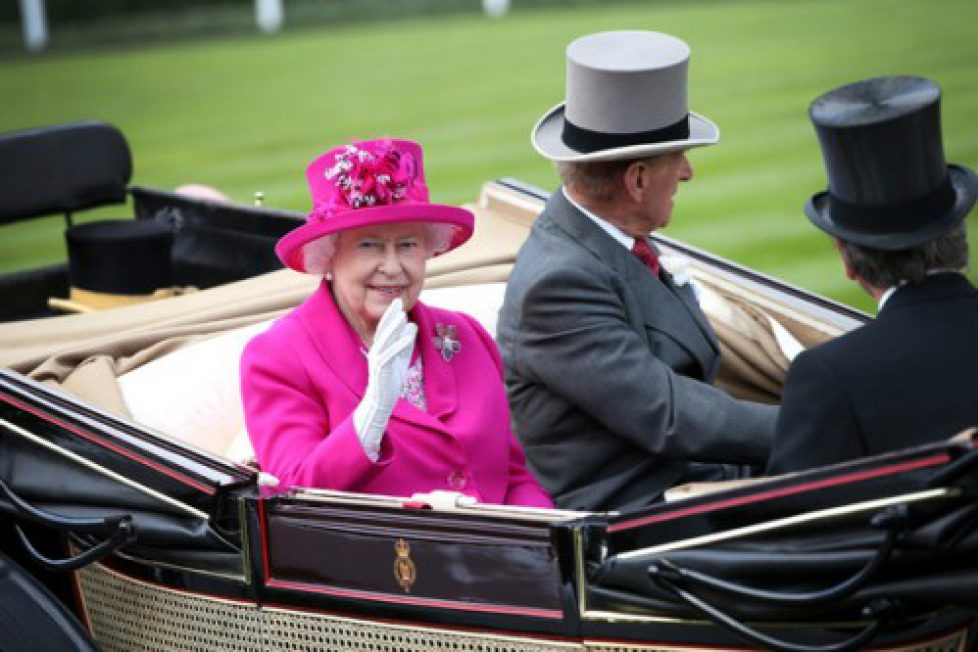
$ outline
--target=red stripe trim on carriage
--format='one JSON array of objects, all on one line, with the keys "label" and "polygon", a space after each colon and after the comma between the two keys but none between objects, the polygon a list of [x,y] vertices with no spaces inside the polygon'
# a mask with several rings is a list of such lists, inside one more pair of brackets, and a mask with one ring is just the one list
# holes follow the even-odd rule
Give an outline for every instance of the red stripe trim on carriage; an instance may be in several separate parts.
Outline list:
[{"label": "red stripe trim on carriage", "polygon": [[595,647],[606,647],[647,650],[651,652],[657,652],[662,649],[671,652],[751,652],[757,649],[752,647],[709,644],[708,648],[701,644],[669,642],[668,640],[654,641],[623,639],[585,638],[583,642],[586,650],[588,646]]},{"label": "red stripe trim on carriage", "polygon": [[[77,572],[70,572],[70,583],[77,608],[71,608],[69,605],[69,610],[74,613],[83,626],[90,635],[94,635],[94,633],[87,610],[81,583],[80,574]],[[66,544],[65,547],[69,549],[69,553],[71,552],[70,547],[67,543],[67,537],[65,537]]]},{"label": "red stripe trim on carriage", "polygon": [[154,461],[133,452],[96,436],[74,425],[59,419],[28,404],[22,402],[4,393],[0,393],[0,398],[8,403],[69,431],[85,439],[148,467],[210,495],[215,494],[215,489]]},{"label": "red stripe trim on carriage", "polygon": [[262,558],[263,566],[262,570],[263,576],[263,581],[267,584],[270,577],[269,552],[269,547],[266,533],[267,529],[265,511],[265,500],[260,498],[257,502],[259,525],[259,533],[261,538]]},{"label": "red stripe trim on carriage", "polygon": [[465,611],[536,617],[538,618],[563,619],[563,612],[559,610],[465,602],[428,598],[391,596],[392,595],[352,589],[345,589],[336,587],[316,586],[298,582],[271,579],[266,582],[267,587],[286,589],[311,593],[317,593],[339,597],[360,599],[406,605],[438,608]]},{"label": "red stripe trim on carriage", "polygon": [[950,455],[941,454],[906,463],[844,475],[775,490],[705,504],[663,514],[659,514],[608,525],[607,532],[614,533],[659,522],[667,521],[729,507],[753,503],[864,480],[886,475],[924,468],[950,461]]}]

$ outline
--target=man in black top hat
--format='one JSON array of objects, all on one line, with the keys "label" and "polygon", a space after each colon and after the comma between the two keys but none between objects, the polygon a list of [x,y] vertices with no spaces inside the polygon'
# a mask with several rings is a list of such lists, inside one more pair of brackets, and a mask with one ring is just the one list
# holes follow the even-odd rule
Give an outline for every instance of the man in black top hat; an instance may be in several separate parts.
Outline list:
[{"label": "man in black top hat", "polygon": [[628,31],[592,34],[573,41],[567,49],[567,98],[538,122],[531,140],[540,154],[557,163],[563,186],[554,193],[517,256],[499,317],[498,332],[515,429],[534,473],[559,506],[574,509],[625,510],[643,507],[660,499],[664,490],[677,483],[735,477],[740,469],[722,462],[764,465],[774,427],[776,406],[736,400],[711,384],[719,367],[720,347],[690,285],[660,269],[651,232],[669,223],[676,188],[693,177],[686,150],[716,143],[720,134],[713,122],[687,109],[686,83],[689,47],[678,38],[655,32]]},{"label": "man in black top hat", "polygon": [[837,339],[805,351],[796,358],[787,376],[768,472],[775,474],[819,466],[941,440],[978,423],[978,292],[962,273],[969,260],[964,219],[978,197],[978,177],[967,167],[945,163],[940,128],[940,89],[930,80],[913,77],[882,77],[854,83],[832,90],[814,101],[809,112],[820,142],[828,178],[828,190],[810,198],[805,213],[816,226],[834,236],[848,275],[880,303],[876,320]]}]

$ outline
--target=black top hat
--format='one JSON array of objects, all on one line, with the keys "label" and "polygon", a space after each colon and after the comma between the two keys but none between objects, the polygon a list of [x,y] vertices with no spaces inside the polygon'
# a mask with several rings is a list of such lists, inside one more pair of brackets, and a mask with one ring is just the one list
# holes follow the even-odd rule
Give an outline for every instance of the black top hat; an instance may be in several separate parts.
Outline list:
[{"label": "black top hat", "polygon": [[814,194],[805,206],[806,215],[819,228],[846,241],[877,249],[896,250],[914,247],[947,232],[964,218],[978,198],[978,178],[970,168],[945,163],[940,124],[940,88],[926,78],[899,76],[874,78],[838,87],[817,98],[810,106],[809,113],[819,139],[828,179],[828,191]]},{"label": "black top hat", "polygon": [[79,311],[137,302],[148,299],[160,290],[173,287],[173,278],[171,253],[174,237],[172,230],[164,224],[150,220],[125,220],[98,221],[69,227],[65,232],[69,260],[68,267],[72,298],[68,301],[57,300],[60,308]]}]

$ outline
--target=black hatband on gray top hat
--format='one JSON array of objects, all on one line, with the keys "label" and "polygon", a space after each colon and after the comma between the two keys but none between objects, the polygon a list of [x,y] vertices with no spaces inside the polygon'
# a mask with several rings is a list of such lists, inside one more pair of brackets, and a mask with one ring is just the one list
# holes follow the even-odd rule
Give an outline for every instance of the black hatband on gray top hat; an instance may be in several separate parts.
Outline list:
[{"label": "black hatband on gray top hat", "polygon": [[940,122],[940,88],[932,81],[921,77],[898,76],[875,78],[841,86],[822,95],[811,104],[809,113],[820,143],[828,180],[828,190],[812,195],[805,207],[806,216],[819,228],[846,241],[876,249],[897,250],[914,247],[945,233],[962,220],[978,198],[978,178],[968,167],[945,163]]},{"label": "black hatband on gray top hat", "polygon": [[690,51],[685,42],[670,35],[647,31],[616,31],[593,34],[576,39],[567,48],[567,73],[566,100],[545,114],[533,129],[530,140],[540,154],[554,161],[589,161],[630,159],[714,144],[719,140],[719,131],[713,122],[688,110],[687,89],[687,74]]}]

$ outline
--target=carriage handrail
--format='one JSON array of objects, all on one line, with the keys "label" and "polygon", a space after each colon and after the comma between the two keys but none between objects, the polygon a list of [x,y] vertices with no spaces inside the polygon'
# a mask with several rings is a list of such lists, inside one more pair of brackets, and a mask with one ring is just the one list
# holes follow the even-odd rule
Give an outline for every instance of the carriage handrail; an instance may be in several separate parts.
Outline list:
[{"label": "carriage handrail", "polygon": [[[17,518],[42,525],[49,528],[64,531],[80,546],[92,546],[77,555],[60,559],[49,558],[34,547],[18,522],[14,522],[14,528],[22,545],[30,557],[44,568],[53,571],[66,571],[77,570],[102,559],[120,548],[135,542],[137,538],[137,530],[131,515],[111,516],[96,518],[83,518],[69,517],[52,513],[35,507],[19,496],[0,478],[0,510]],[[108,537],[97,543],[93,543],[81,537],[80,534],[106,534]]]},{"label": "carriage handrail", "polygon": [[890,507],[871,518],[871,526],[887,530],[875,555],[856,574],[833,586],[809,592],[795,592],[772,591],[734,583],[691,569],[681,567],[666,559],[654,560],[647,570],[653,582],[662,585],[663,581],[675,583],[684,581],[737,597],[778,604],[813,606],[843,599],[854,593],[866,585],[880,567],[890,558],[896,542],[906,525],[908,518],[908,511],[905,505]]},{"label": "carriage handrail", "polygon": [[[120,521],[118,528],[111,536],[88,549],[74,556],[61,559],[53,559],[44,555],[33,546],[19,524],[13,525],[22,545],[33,560],[48,570],[53,571],[70,571],[77,570],[106,557],[118,549],[135,541],[136,537],[136,529],[130,517],[123,517],[128,520]],[[76,535],[71,537],[78,543],[83,543]]]},{"label": "carriage handrail", "polygon": [[[69,530],[82,533],[107,534],[117,530],[121,522],[133,520],[131,516],[108,516],[92,518],[81,518],[64,516],[43,510],[32,505],[15,493],[4,481],[0,478],[0,510],[14,516],[58,530]],[[5,504],[2,500],[6,500],[10,504]]]},{"label": "carriage handrail", "polygon": [[739,621],[689,590],[681,587],[666,578],[660,578],[660,584],[682,598],[685,602],[708,618],[751,643],[780,652],[848,652],[859,649],[874,638],[884,626],[896,606],[891,601],[883,599],[873,601],[862,610],[863,617],[871,620],[866,627],[848,639],[827,645],[808,645],[782,640],[760,632]]}]

